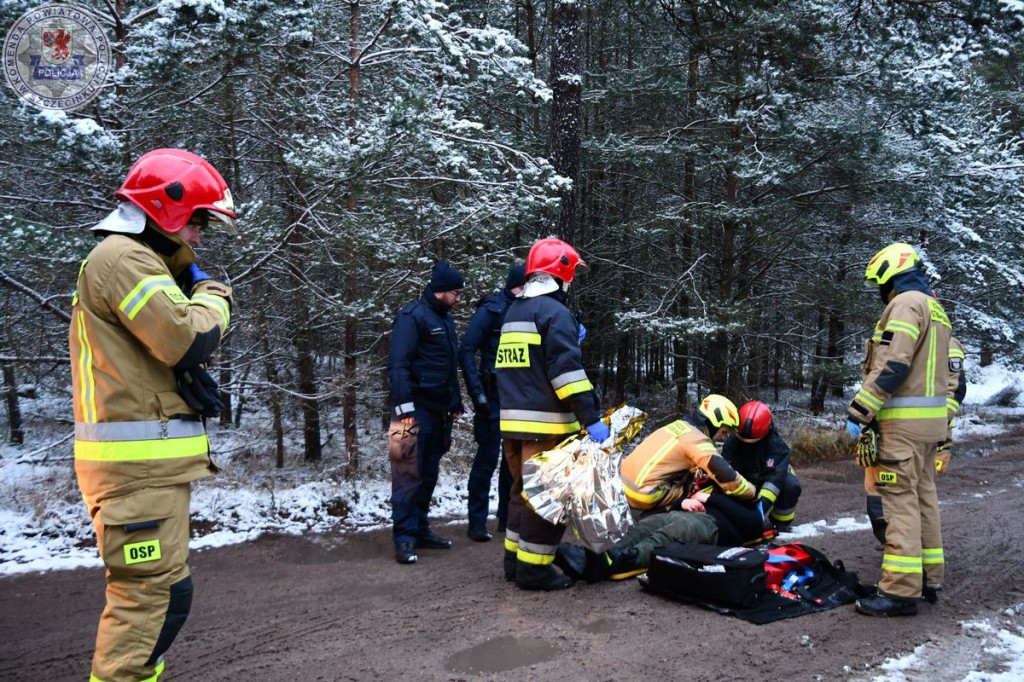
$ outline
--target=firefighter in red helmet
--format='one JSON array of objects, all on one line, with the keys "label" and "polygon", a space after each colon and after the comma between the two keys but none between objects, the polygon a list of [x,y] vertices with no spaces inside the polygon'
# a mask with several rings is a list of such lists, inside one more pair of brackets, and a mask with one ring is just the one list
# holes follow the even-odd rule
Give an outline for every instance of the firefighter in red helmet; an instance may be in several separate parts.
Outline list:
[{"label": "firefighter in red helmet", "polygon": [[578,267],[585,264],[572,246],[562,240],[551,238],[538,240],[531,248],[526,261],[526,283],[520,295],[509,305],[502,325],[495,365],[500,407],[500,425],[504,452],[513,480],[505,541],[504,571],[506,578],[524,590],[556,590],[571,587],[572,581],[552,565],[565,527],[547,522],[528,507],[523,498],[522,463],[556,445],[585,426],[590,436],[599,442],[609,439],[609,427],[600,420],[599,404],[583,364],[578,323],[566,305],[567,292]]},{"label": "firefighter in red helmet", "polygon": [[757,487],[767,529],[777,532],[789,532],[794,519],[796,506],[802,491],[801,485],[790,463],[790,449],[776,429],[771,411],[765,403],[755,400],[744,403],[739,412],[739,425],[736,432],[724,442],[722,456],[741,474]]},{"label": "firefighter in red helmet", "polygon": [[202,271],[194,261],[202,230],[215,225],[233,232],[236,214],[227,183],[207,161],[181,149],[159,149],[143,155],[131,168],[115,197],[123,203],[92,229],[103,239],[80,265],[73,304],[70,339],[75,425],[75,472],[96,533],[98,549],[106,568],[106,605],[99,623],[90,680],[94,682],[135,682],[158,679],[164,669],[164,655],[186,619],[192,601],[192,585],[188,564],[190,482],[214,474],[204,418],[218,416],[223,406],[218,388],[205,369],[229,325],[233,305],[231,288]]}]

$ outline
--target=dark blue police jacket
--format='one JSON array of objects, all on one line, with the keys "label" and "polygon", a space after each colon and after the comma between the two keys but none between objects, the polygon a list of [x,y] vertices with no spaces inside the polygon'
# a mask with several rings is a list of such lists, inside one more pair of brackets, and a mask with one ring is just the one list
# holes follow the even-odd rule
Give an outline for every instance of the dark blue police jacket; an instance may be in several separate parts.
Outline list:
[{"label": "dark blue police jacket", "polygon": [[419,300],[403,307],[397,314],[393,325],[388,364],[388,375],[394,416],[403,416],[418,410],[426,410],[440,414],[463,410],[457,374],[458,340],[454,323],[446,307],[437,300],[432,289],[428,285]]}]

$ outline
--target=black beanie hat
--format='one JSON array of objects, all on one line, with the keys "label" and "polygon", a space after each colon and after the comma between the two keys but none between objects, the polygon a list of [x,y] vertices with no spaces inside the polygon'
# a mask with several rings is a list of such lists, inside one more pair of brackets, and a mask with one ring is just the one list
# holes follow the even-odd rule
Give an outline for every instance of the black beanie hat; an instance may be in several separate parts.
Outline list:
[{"label": "black beanie hat", "polygon": [[508,273],[505,285],[505,289],[510,291],[514,288],[524,286],[526,282],[525,275],[525,265],[516,265],[511,267]]},{"label": "black beanie hat", "polygon": [[457,271],[453,269],[447,261],[442,260],[434,264],[429,285],[434,292],[445,292],[464,288],[464,279]]}]

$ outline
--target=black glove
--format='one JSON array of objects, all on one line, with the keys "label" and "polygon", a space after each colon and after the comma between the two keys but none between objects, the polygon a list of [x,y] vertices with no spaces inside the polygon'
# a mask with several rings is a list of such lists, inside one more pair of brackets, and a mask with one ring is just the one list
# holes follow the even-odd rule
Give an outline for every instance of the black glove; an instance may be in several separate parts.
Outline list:
[{"label": "black glove", "polygon": [[179,391],[186,403],[204,417],[212,418],[220,416],[223,407],[223,402],[217,384],[202,365],[190,368],[175,370]]},{"label": "black glove", "polygon": [[475,412],[482,417],[488,417],[490,413],[489,403],[485,394],[479,394],[474,398]]}]

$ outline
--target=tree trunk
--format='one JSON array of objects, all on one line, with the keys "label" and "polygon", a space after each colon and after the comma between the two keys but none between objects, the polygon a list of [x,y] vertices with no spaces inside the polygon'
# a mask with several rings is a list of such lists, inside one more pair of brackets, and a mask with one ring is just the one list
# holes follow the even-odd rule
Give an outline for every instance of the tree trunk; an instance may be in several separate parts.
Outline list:
[{"label": "tree trunk", "polygon": [[553,36],[550,85],[553,93],[551,128],[551,161],[556,172],[572,181],[572,187],[561,191],[561,207],[556,222],[556,233],[564,240],[570,243],[574,241],[578,227],[578,210],[581,127],[581,103],[582,83],[580,37],[581,11],[576,0],[556,0],[554,5]]},{"label": "tree trunk", "polygon": [[[352,477],[358,470],[358,434],[356,426],[357,412],[357,319],[355,315],[350,315],[345,319],[344,340],[344,383],[342,399],[343,429],[347,459],[346,477]],[[359,55],[360,5],[359,0],[352,0],[350,4],[351,9],[350,26],[350,46],[349,96],[354,104],[359,98],[361,66],[358,60]],[[358,288],[356,276],[355,249],[349,249],[344,280],[346,304],[351,306],[358,297]],[[357,140],[358,134],[356,107],[353,106],[349,121],[349,137],[354,144]],[[350,215],[354,214],[356,209],[356,198],[350,190],[346,195],[346,207]]]},{"label": "tree trunk", "polygon": [[12,363],[4,362],[2,366],[2,370],[5,390],[6,404],[10,427],[9,443],[13,445],[22,445],[24,441],[24,430],[19,398],[17,391],[17,382],[15,372]]}]

